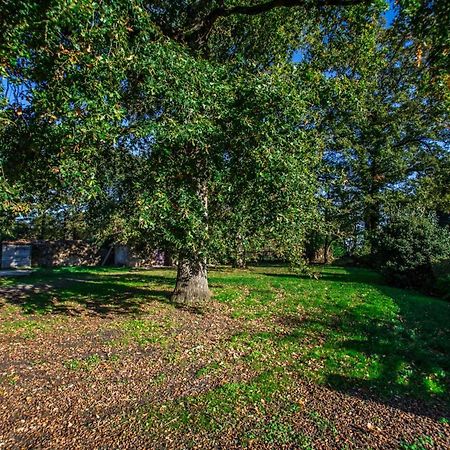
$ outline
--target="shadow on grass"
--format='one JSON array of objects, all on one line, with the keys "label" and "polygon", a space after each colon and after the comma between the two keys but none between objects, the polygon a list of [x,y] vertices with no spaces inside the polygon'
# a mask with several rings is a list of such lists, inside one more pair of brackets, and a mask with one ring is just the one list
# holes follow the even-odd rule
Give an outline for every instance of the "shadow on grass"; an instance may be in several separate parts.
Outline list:
[{"label": "shadow on grass", "polygon": [[364,336],[364,339],[344,339],[340,347],[345,351],[358,353],[380,362],[378,376],[372,380],[357,380],[341,374],[332,374],[328,376],[328,384],[339,389],[357,388],[365,393],[382,392],[395,404],[395,394],[406,395],[412,394],[416,397],[431,400],[448,397],[450,389],[450,329],[449,325],[450,309],[447,303],[438,299],[425,297],[419,294],[379,285],[378,289],[395,303],[398,313],[398,320],[394,322],[378,320],[362,320],[357,316],[350,317],[352,332]]},{"label": "shadow on grass", "polygon": [[[277,321],[289,329],[288,334],[278,339],[296,341],[301,345],[305,332],[318,338],[316,346],[306,353],[303,360],[307,362],[315,358],[323,366],[320,370],[324,383],[335,390],[365,399],[380,402],[396,408],[437,419],[450,416],[450,400],[448,396],[450,389],[450,306],[447,302],[434,298],[427,297],[413,291],[407,291],[382,285],[380,277],[358,269],[345,274],[324,274],[323,280],[353,283],[369,283],[380,295],[379,304],[369,299],[347,307],[340,312],[324,307],[323,314],[301,317],[287,315],[278,317]],[[382,308],[389,302],[394,314],[386,314]],[[266,274],[277,277],[287,276],[280,274]]]},{"label": "shadow on grass", "polygon": [[0,288],[0,305],[9,303],[20,307],[25,314],[46,313],[72,315],[77,315],[86,313],[100,315],[137,315],[143,313],[145,306],[154,301],[172,305],[176,308],[185,310],[197,314],[202,314],[203,310],[195,305],[186,305],[172,302],[170,299],[174,284],[174,277],[170,274],[166,277],[150,273],[110,273],[100,270],[94,271],[90,270],[77,272],[63,271],[41,271],[33,276],[22,279],[23,283]]}]

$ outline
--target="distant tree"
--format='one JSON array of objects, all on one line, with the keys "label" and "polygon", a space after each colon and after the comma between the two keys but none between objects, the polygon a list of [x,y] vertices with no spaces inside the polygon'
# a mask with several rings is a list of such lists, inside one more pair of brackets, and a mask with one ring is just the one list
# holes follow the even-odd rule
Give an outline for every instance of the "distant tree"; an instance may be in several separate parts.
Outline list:
[{"label": "distant tree", "polygon": [[440,152],[436,152],[430,156],[428,160],[424,166],[424,170],[418,172],[416,177],[413,181],[413,200],[416,205],[420,205],[436,215],[441,226],[450,226],[450,149],[446,148],[442,148]]},{"label": "distant tree", "polygon": [[431,69],[420,64],[417,58],[418,38],[396,27],[386,29],[378,17],[369,23],[362,25],[358,22],[334,20],[336,28],[345,27],[349,33],[338,33],[325,41],[321,35],[313,44],[310,63],[328,75],[329,81],[323,104],[328,111],[328,118],[323,131],[328,137],[320,172],[322,199],[329,234],[342,236],[347,239],[354,233],[352,241],[365,245],[370,253],[370,242],[386,213],[396,205],[420,201],[416,187],[418,180],[430,180],[430,174],[445,171],[443,149],[448,141],[448,90],[431,81]]}]

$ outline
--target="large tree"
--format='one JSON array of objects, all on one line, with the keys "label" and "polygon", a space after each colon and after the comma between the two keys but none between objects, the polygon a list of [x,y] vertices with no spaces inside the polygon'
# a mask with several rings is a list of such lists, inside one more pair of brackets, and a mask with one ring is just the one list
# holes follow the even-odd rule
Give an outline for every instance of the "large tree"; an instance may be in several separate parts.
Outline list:
[{"label": "large tree", "polygon": [[[23,131],[27,138],[20,150],[25,172],[36,177],[35,188],[46,183],[51,192],[64,192],[63,204],[77,203],[87,205],[106,201],[115,206],[116,233],[142,240],[150,238],[179,253],[178,277],[174,297],[178,300],[204,299],[209,297],[206,272],[206,263],[215,225],[214,216],[223,216],[224,186],[235,185],[238,170],[244,170],[249,195],[255,198],[251,206],[256,222],[273,238],[285,237],[291,249],[299,248],[312,213],[307,211],[313,195],[310,165],[314,163],[314,155],[310,155],[305,121],[308,117],[307,104],[315,100],[301,88],[305,75],[290,63],[291,54],[301,44],[305,29],[321,17],[323,6],[359,3],[339,0],[322,2],[276,1],[248,4],[195,1],[135,1],[93,2],[92,1],[5,2],[3,10],[2,74],[10,83],[20,87],[28,98],[30,125]],[[22,121],[22,105],[15,103],[9,108],[16,121]],[[18,185],[23,181],[17,172],[7,180]],[[132,177],[125,170],[130,164],[137,169]],[[41,169],[37,172],[27,165],[37,161]],[[9,145],[9,150],[17,156],[17,146]]]},{"label": "large tree", "polygon": [[[339,17],[340,7],[350,7],[353,21],[362,25],[380,9],[358,0],[299,1],[295,0],[248,1],[120,0],[96,2],[86,0],[10,1],[2,1],[1,76],[11,85],[21,88],[22,101],[10,102],[3,110],[11,124],[2,128],[2,163],[6,169],[1,183],[10,198],[21,191],[31,210],[43,198],[55,208],[76,204],[84,212],[92,214],[118,240],[156,243],[178,252],[178,276],[173,298],[179,301],[209,299],[206,262],[218,236],[226,236],[227,226],[247,222],[242,231],[248,234],[257,229],[264,239],[273,239],[284,254],[300,255],[307,230],[313,221],[315,181],[314,170],[322,144],[317,107],[323,73],[305,64],[295,66],[291,63],[292,53],[307,44],[310,33],[335,32],[329,25],[329,17]],[[11,130],[20,123],[20,133]],[[37,195],[45,190],[51,197]]]}]

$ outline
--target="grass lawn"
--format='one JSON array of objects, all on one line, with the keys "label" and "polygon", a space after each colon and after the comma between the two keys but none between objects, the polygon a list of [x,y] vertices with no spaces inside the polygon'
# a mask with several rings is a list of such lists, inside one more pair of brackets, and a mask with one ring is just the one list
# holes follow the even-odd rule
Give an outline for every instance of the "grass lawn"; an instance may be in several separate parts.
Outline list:
[{"label": "grass lawn", "polygon": [[246,270],[219,269],[210,271],[210,285],[215,295],[209,307],[173,305],[169,300],[175,277],[173,270],[133,270],[102,268],[69,268],[41,271],[19,279],[0,279],[0,351],[4,358],[0,365],[0,448],[243,448],[301,448],[310,449],[379,448],[419,449],[450,448],[449,406],[450,342],[450,302],[386,286],[376,273],[363,269],[332,267],[321,269],[319,280],[297,275],[282,267],[259,267]]}]

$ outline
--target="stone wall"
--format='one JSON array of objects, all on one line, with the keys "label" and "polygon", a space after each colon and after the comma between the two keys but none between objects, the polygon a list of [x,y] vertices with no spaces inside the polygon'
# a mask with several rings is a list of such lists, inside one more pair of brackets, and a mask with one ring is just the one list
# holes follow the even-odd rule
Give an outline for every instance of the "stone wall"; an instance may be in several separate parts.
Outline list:
[{"label": "stone wall", "polygon": [[2,268],[28,267],[32,266],[37,267],[87,266],[96,266],[101,264],[132,267],[148,267],[172,265],[172,260],[169,254],[162,250],[149,251],[139,250],[125,246],[106,247],[101,248],[94,244],[79,240],[60,240],[54,241],[40,240],[38,241],[14,241],[2,243]]},{"label": "stone wall", "polygon": [[114,259],[115,265],[133,267],[145,267],[166,266],[170,266],[174,263],[168,252],[161,250],[155,250],[149,253],[141,251],[125,246],[116,246],[114,249]]},{"label": "stone wall", "polygon": [[32,266],[49,267],[72,266],[93,266],[98,265],[102,262],[103,251],[97,246],[84,241],[74,240],[60,240],[56,241],[36,241],[32,242]]}]

